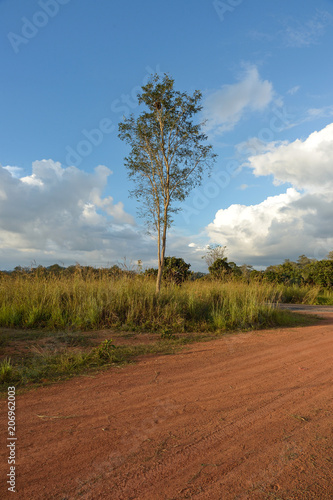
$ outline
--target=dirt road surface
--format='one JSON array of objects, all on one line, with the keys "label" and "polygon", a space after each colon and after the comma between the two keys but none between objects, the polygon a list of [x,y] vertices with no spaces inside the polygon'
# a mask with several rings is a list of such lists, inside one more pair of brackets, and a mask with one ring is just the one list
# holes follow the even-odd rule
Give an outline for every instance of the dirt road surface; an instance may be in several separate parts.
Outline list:
[{"label": "dirt road surface", "polygon": [[7,435],[6,402],[1,400],[1,478],[2,498],[15,498],[27,500],[77,499],[88,500],[106,499],[117,500],[178,500],[190,498],[198,500],[275,499],[333,500],[333,437],[332,433],[333,355],[333,308],[320,308],[319,313],[323,319],[314,326],[234,334],[211,342],[194,344],[176,355],[144,358],[134,365],[109,370],[94,376],[84,376],[63,383],[37,389],[17,397],[17,495],[8,492],[5,482],[8,471],[6,445]]}]

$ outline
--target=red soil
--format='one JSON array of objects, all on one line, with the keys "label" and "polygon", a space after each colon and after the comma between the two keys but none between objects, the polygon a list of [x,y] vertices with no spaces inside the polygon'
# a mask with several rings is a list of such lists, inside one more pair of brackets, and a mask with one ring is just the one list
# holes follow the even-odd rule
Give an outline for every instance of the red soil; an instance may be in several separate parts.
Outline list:
[{"label": "red soil", "polygon": [[[177,355],[142,358],[137,364],[121,368],[114,368],[94,376],[83,376],[57,385],[45,387],[17,396],[17,498],[27,500],[51,499],[178,500],[189,498],[213,500],[245,499],[318,500],[333,498],[332,407],[333,312],[320,312],[324,319],[314,326],[236,334],[206,343],[194,344]],[[5,446],[7,437],[6,402],[1,401],[1,480],[2,498],[14,498],[6,489],[6,475],[9,471]]]}]

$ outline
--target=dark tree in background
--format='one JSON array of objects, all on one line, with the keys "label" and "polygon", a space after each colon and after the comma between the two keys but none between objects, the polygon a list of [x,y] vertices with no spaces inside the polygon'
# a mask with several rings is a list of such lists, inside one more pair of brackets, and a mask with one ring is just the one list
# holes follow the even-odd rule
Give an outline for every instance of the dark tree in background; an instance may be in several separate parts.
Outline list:
[{"label": "dark tree in background", "polygon": [[191,265],[186,263],[182,258],[170,257],[165,258],[164,266],[163,277],[165,277],[168,281],[177,285],[181,285],[190,275],[191,273],[189,270]]},{"label": "dark tree in background", "polygon": [[[189,270],[191,265],[186,263],[183,258],[178,258],[174,257],[165,257],[163,272],[162,276],[166,283],[172,283],[178,285],[180,285],[190,277],[192,273]],[[147,276],[153,276],[157,278],[158,270],[153,268],[149,268],[143,273]]]},{"label": "dark tree in background", "polygon": [[135,188],[129,193],[141,203],[139,215],[145,218],[149,229],[157,233],[158,257],[158,271],[156,285],[157,294],[160,289],[165,257],[167,230],[173,222],[172,215],[180,210],[179,203],[185,199],[193,188],[201,183],[205,170],[210,171],[216,156],[212,151],[212,146],[206,143],[207,137],[201,130],[201,124],[193,124],[193,117],[202,110],[201,102],[202,96],[201,91],[194,91],[193,95],[174,90],[174,80],[166,74],[162,78],[156,74],[151,76],[150,81],[142,88],[142,92],[138,94],[138,102],[147,108],[136,118],[132,115],[119,124],[119,137],[131,146],[130,153],[125,159],[125,165],[128,169],[129,177],[135,184]]},{"label": "dark tree in background", "polygon": [[232,267],[228,264],[226,256],[225,258],[217,258],[209,268],[209,272],[211,276],[215,279],[217,279],[221,280],[232,273]]}]

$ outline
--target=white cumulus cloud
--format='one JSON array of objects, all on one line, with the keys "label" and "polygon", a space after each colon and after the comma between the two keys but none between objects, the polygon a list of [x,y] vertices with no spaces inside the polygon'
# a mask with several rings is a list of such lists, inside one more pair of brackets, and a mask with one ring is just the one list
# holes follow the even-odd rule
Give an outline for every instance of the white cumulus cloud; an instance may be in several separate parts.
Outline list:
[{"label": "white cumulus cloud", "polygon": [[293,225],[295,230],[303,228],[299,226],[299,211],[290,210],[290,207],[295,201],[300,199],[301,195],[294,188],[289,188],[286,193],[268,198],[259,204],[250,206],[235,204],[225,209],[221,209],[216,213],[214,221],[206,228],[209,236],[212,241],[224,245],[226,244],[232,256],[245,257],[246,255],[257,256],[263,256],[267,251],[267,246],[277,245],[277,240],[272,238],[271,230],[273,226],[282,228],[288,226]]},{"label": "white cumulus cloud", "polygon": [[41,261],[46,256],[53,256],[53,261],[61,259],[66,260],[87,260],[89,253],[100,261],[102,253],[109,253],[109,260],[120,257],[117,251],[121,251],[121,255],[126,255],[125,242],[137,235],[133,217],[126,212],[122,202],[114,203],[112,196],[103,196],[111,170],[101,165],[95,168],[94,173],[87,173],[73,166],[65,168],[59,163],[51,160],[33,162],[31,174],[23,177],[20,169],[13,167],[0,167],[0,255],[2,266],[7,267],[16,255],[16,265],[21,264],[20,257],[27,259],[29,255],[32,260]]},{"label": "white cumulus cloud", "polygon": [[333,123],[319,131],[315,131],[304,140],[298,139],[291,143],[272,143],[266,146],[268,151],[249,157],[249,165],[256,176],[272,175],[276,184],[288,183],[292,185],[284,193],[269,197],[261,203],[250,206],[235,204],[216,213],[214,221],[207,226],[206,230],[211,242],[227,246],[232,260],[257,265],[267,265],[280,262],[285,258],[295,258],[303,254],[316,258],[324,258],[333,248],[333,226],[332,222],[333,204]]},{"label": "white cumulus cloud", "polygon": [[298,139],[291,143],[276,144],[270,147],[269,152],[249,157],[249,164],[256,176],[273,175],[276,183],[290,183],[297,188],[315,192],[333,189],[333,122],[321,130],[313,132],[307,139],[303,140]]}]

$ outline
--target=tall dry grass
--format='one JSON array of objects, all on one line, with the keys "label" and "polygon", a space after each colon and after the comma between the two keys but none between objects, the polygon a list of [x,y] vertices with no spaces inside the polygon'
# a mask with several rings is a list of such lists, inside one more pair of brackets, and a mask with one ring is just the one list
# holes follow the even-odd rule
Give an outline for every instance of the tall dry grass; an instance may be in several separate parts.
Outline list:
[{"label": "tall dry grass", "polygon": [[[71,276],[35,276],[21,273],[15,276],[1,276],[0,281],[0,327],[32,328],[63,331],[58,335],[70,338],[70,330],[92,330],[106,328],[158,332],[164,340],[156,341],[150,345],[142,344],[131,346],[122,345],[114,346],[111,340],[104,341],[102,345],[88,352],[84,350],[73,353],[62,349],[58,352],[42,349],[27,356],[13,359],[5,358],[0,364],[0,386],[5,390],[8,384],[38,383],[39,381],[64,377],[109,364],[127,362],[140,354],[166,352],[198,337],[207,338],[212,331],[214,335],[230,330],[250,329],[282,325],[290,326],[295,319],[288,311],[279,310],[274,304],[283,299],[283,287],[267,283],[243,283],[232,281],[225,283],[202,281],[186,282],[180,287],[172,285],[164,286],[159,295],[155,295],[155,281],[142,276],[111,278],[102,274],[85,276],[78,272]],[[23,337],[45,333],[31,331]],[[307,292],[303,290],[298,297],[304,299]],[[188,335],[175,335],[183,332],[194,332]],[[287,289],[289,295],[293,292]]]},{"label": "tall dry grass", "polygon": [[116,327],[154,331],[165,329],[176,331],[228,329],[254,327],[265,323],[269,324],[275,313],[275,309],[267,304],[276,302],[282,293],[270,284],[245,284],[234,282],[225,283],[198,281],[184,283],[182,287],[164,286],[158,296],[155,293],[155,285],[153,280],[141,276],[112,279],[103,275],[83,277],[79,272],[71,276],[47,276],[41,277],[29,275],[5,276],[0,279],[0,326],[15,327],[60,329],[91,329]]}]

